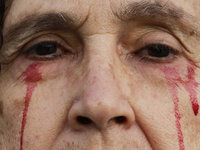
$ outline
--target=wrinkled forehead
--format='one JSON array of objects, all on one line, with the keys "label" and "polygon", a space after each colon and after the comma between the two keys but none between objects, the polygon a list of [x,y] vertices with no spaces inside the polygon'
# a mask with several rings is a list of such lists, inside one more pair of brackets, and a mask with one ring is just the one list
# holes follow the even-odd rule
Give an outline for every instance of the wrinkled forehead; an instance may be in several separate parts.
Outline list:
[{"label": "wrinkled forehead", "polygon": [[29,15],[46,13],[53,12],[67,12],[72,13],[82,20],[82,21],[86,19],[87,17],[92,16],[99,19],[103,18],[108,18],[120,11],[126,8],[130,5],[138,5],[138,3],[142,4],[155,3],[161,6],[177,6],[177,7],[182,9],[193,16],[195,16],[200,7],[200,1],[198,0],[175,0],[177,1],[171,0],[55,0],[36,0],[32,1],[28,0],[12,0],[12,2],[9,0],[7,2],[10,6],[10,8],[6,18],[5,23],[8,25],[13,24],[19,20],[20,18],[24,18]]}]

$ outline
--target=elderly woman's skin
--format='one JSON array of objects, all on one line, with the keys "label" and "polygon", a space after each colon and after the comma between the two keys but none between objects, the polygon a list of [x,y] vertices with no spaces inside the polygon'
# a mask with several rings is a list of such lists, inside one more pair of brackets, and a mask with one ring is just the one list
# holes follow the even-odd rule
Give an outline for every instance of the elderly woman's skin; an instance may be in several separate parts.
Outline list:
[{"label": "elderly woman's skin", "polygon": [[6,13],[3,31],[4,41],[0,54],[1,69],[0,78],[0,150],[7,150],[96,150],[196,150],[200,150],[200,114],[199,110],[200,98],[200,70],[199,66],[200,58],[200,40],[199,36],[200,24],[200,0],[86,0],[33,0],[14,0]]}]

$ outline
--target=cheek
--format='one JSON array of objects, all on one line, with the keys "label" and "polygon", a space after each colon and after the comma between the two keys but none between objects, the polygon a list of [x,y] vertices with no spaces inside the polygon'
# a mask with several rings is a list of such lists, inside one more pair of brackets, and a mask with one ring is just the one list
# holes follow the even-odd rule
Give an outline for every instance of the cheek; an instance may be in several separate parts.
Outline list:
[{"label": "cheek", "polygon": [[[72,59],[74,60],[68,59],[70,60],[66,59],[68,60],[55,60],[55,62],[50,61],[48,62],[44,62],[40,69],[42,72],[42,81],[43,79],[46,83],[47,82],[51,80],[57,80],[61,78],[65,78],[67,79],[71,77],[72,73],[73,72],[75,67],[74,66],[74,65],[77,60],[78,59]],[[68,62],[71,60],[73,62]]]},{"label": "cheek", "polygon": [[62,76],[67,69],[68,71],[67,65],[64,61],[63,62],[51,63],[47,62],[41,67],[43,80],[50,80],[58,78]]}]

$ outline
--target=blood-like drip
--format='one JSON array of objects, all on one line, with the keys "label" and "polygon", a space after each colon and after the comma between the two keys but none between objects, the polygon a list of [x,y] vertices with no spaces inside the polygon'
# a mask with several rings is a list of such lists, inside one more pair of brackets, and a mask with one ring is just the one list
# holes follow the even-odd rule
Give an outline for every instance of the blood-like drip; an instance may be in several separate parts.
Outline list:
[{"label": "blood-like drip", "polygon": [[188,80],[184,82],[183,83],[183,84],[185,88],[188,92],[190,97],[190,100],[192,105],[193,111],[196,116],[198,115],[199,107],[199,105],[197,99],[197,93],[195,89],[196,88],[198,87],[199,83],[195,81],[195,75],[194,66],[189,66],[188,64],[187,71],[188,69],[188,74],[187,76]]},{"label": "blood-like drip", "polygon": [[198,115],[199,107],[198,101],[197,98],[197,93],[195,89],[198,87],[199,83],[195,81],[195,67],[189,64],[187,67],[187,80],[185,81],[183,81],[179,75],[178,71],[174,68],[165,66],[162,70],[165,74],[165,77],[167,81],[169,86],[170,92],[172,96],[174,104],[174,108],[176,120],[176,126],[178,131],[178,135],[179,143],[180,150],[184,150],[185,148],[183,138],[183,133],[182,135],[180,120],[181,118],[178,106],[179,99],[178,96],[178,83],[184,84],[183,85],[187,92],[188,91],[190,98],[190,99],[192,106],[193,111],[196,116]]},{"label": "blood-like drip", "polygon": [[29,106],[29,105],[33,92],[35,89],[37,85],[37,82],[41,80],[42,78],[41,73],[39,73],[39,68],[41,67],[41,63],[33,63],[35,64],[31,64],[22,74],[21,77],[24,77],[24,80],[26,84],[27,88],[25,99],[25,107],[23,112],[23,116],[21,129],[21,133],[20,150],[24,149],[23,148],[23,139],[24,131],[26,123],[26,119]]},{"label": "blood-like drip", "polygon": [[179,99],[178,94],[178,87],[177,82],[182,82],[182,81],[178,73],[175,68],[167,67],[166,66],[161,70],[165,73],[165,77],[167,81],[171,95],[172,95],[174,105],[174,109],[176,121],[176,126],[178,134],[179,146],[180,150],[185,150],[184,141],[183,133],[182,133],[180,121],[181,117],[178,106]]}]

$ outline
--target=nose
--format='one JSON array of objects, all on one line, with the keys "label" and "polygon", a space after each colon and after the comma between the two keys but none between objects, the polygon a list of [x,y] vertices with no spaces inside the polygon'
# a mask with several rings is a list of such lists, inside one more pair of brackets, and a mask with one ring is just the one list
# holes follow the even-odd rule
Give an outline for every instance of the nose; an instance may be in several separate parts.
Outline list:
[{"label": "nose", "polygon": [[105,130],[106,128],[118,125],[126,129],[130,128],[133,124],[135,119],[133,112],[129,105],[125,100],[122,100],[115,103],[111,102],[106,103],[104,102],[92,102],[92,103],[80,101],[74,104],[69,113],[69,123],[71,127],[75,130],[83,130],[88,128],[92,126],[96,127],[100,130]]},{"label": "nose", "polygon": [[[96,67],[92,67],[91,68],[84,77],[82,83],[84,83],[84,86],[81,86],[81,91],[78,97],[74,102],[69,112],[68,117],[68,121],[71,127],[75,130],[86,130],[92,127],[98,128],[100,130],[105,130],[109,127],[119,126],[125,129],[129,128],[134,124],[135,118],[134,112],[132,108],[129,103],[130,98],[129,100],[128,96],[123,95],[122,91],[125,90],[120,85],[119,80],[123,80],[117,78],[117,71],[112,67],[101,67],[104,65]],[[94,68],[99,68],[95,70]]]}]

